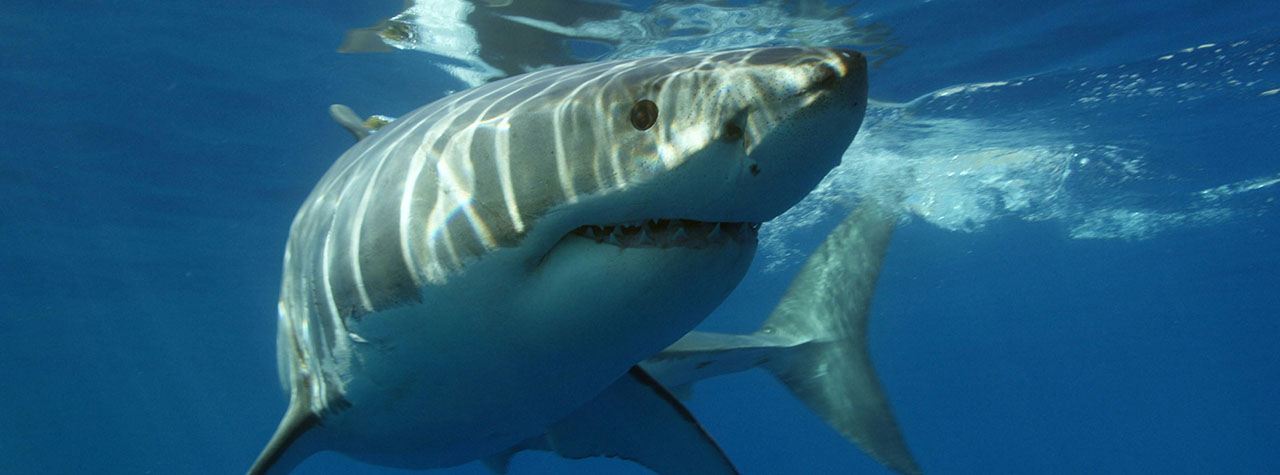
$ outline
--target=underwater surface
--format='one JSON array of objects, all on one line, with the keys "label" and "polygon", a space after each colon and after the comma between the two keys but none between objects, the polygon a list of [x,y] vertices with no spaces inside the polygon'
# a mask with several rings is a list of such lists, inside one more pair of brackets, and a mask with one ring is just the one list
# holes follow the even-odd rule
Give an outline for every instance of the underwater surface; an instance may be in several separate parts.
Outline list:
[{"label": "underwater surface", "polygon": [[[338,53],[346,32],[401,14],[405,2],[40,2],[12,0],[0,4],[0,231],[0,382],[0,473],[239,473],[250,466],[285,408],[275,365],[276,301],[288,224],[315,182],[352,140],[325,112],[330,103],[346,103],[362,113],[395,116],[489,78],[554,64],[708,49],[785,44],[853,47],[873,62],[867,120],[841,165],[799,206],[762,228],[760,251],[746,280],[701,329],[749,333],[765,318],[804,259],[859,198],[889,202],[902,217],[884,267],[871,317],[871,354],[905,437],[924,471],[939,473],[1260,473],[1280,471],[1280,219],[1276,219],[1280,159],[1280,9],[1265,1],[865,1],[856,3],[811,1],[545,2],[519,12],[526,37],[455,14],[463,7],[502,13],[502,2],[421,1],[398,20],[400,33],[382,53]],[[888,472],[833,431],[761,371],[701,382],[688,406],[744,474]],[[568,461],[541,452],[517,455],[510,473],[647,473],[640,465],[609,459]],[[301,473],[407,473],[321,453],[300,466]],[[428,473],[488,473],[476,463]]]}]

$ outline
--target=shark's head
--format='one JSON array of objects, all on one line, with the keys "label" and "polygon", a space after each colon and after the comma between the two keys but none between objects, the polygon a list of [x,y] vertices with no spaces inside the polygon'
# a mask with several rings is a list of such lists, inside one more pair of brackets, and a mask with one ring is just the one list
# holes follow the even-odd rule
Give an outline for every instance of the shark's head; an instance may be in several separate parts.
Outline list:
[{"label": "shark's head", "polygon": [[295,219],[286,256],[281,306],[280,368],[297,401],[306,401],[307,413],[325,416],[328,430],[347,434],[340,450],[377,463],[422,467],[459,463],[529,438],[594,395],[638,361],[661,350],[706,317],[741,280],[754,254],[758,226],[794,205],[837,164],[859,128],[867,102],[866,60],[858,52],[821,48],[768,48],[626,60],[550,69],[487,84],[435,102],[396,121],[349,150],[324,177]]},{"label": "shark's head", "polygon": [[[542,213],[525,213],[524,256],[539,276],[538,295],[560,298],[553,288],[576,288],[609,309],[631,308],[658,327],[665,316],[686,312],[700,319],[718,304],[744,275],[754,253],[758,227],[800,201],[840,160],[859,127],[866,107],[867,82],[865,60],[858,52],[823,48],[767,48],[606,63],[547,79],[554,85],[531,97],[513,93],[509,112],[490,119],[509,128],[513,159],[534,156],[556,157],[556,161],[511,163],[512,175],[542,177],[520,183],[523,189],[537,189],[550,203]],[[676,338],[699,320],[684,320],[670,328]],[[517,136],[518,129],[536,132]]]},{"label": "shark's head", "polygon": [[674,232],[683,225],[693,244],[715,223],[731,224],[729,233],[751,234],[757,225],[778,215],[804,197],[838,162],[859,127],[865,110],[867,85],[865,59],[858,52],[817,48],[768,48],[607,63],[558,79],[564,83],[511,109],[509,124],[513,132],[525,122],[546,121],[544,126],[527,128],[547,134],[520,144],[529,153],[558,157],[552,177],[539,168],[547,163],[530,163],[513,166],[512,174],[542,175],[549,179],[540,187],[557,205],[550,205],[528,237],[537,244],[556,242],[565,232],[617,246],[681,245]]}]

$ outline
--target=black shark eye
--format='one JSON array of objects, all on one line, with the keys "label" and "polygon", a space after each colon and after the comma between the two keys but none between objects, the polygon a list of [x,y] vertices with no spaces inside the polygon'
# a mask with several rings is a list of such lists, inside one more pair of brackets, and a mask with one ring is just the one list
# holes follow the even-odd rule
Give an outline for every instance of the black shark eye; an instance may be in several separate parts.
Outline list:
[{"label": "black shark eye", "polygon": [[725,124],[723,131],[723,137],[725,140],[734,141],[742,139],[744,135],[743,129],[733,122],[729,122]]},{"label": "black shark eye", "polygon": [[636,102],[630,113],[630,120],[632,125],[638,130],[644,131],[652,127],[656,122],[658,111],[657,105],[652,101],[645,99]]}]

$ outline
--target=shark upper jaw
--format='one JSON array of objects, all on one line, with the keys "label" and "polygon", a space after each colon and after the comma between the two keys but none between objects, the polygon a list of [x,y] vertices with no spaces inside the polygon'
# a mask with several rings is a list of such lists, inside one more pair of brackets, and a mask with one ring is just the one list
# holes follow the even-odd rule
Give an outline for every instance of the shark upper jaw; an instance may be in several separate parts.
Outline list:
[{"label": "shark upper jaw", "polygon": [[607,244],[622,248],[660,248],[681,247],[700,248],[717,245],[725,240],[744,241],[755,240],[761,223],[726,222],[728,223],[695,221],[682,219],[652,219],[606,226],[592,225],[582,226],[573,230],[566,238],[579,237],[602,244]]}]

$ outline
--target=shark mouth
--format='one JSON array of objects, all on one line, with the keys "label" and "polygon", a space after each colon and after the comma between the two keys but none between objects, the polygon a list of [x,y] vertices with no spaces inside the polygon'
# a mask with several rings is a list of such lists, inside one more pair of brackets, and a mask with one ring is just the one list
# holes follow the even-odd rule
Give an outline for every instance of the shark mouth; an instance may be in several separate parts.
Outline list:
[{"label": "shark mouth", "polygon": [[603,226],[597,225],[589,225],[576,228],[570,234],[593,240],[598,243],[613,245],[622,248],[663,248],[682,247],[698,249],[731,242],[755,242],[760,227],[760,223],[728,223],[706,222],[681,219],[657,219]]}]

